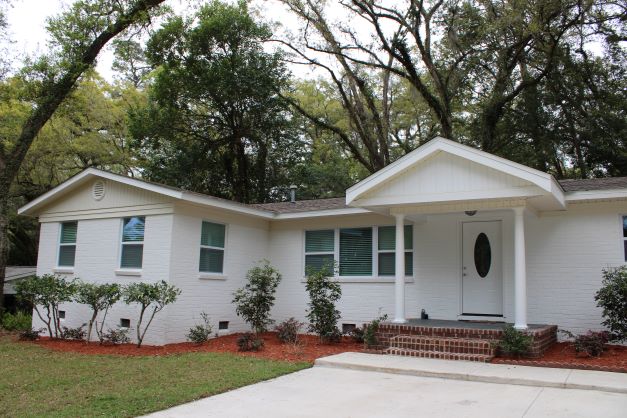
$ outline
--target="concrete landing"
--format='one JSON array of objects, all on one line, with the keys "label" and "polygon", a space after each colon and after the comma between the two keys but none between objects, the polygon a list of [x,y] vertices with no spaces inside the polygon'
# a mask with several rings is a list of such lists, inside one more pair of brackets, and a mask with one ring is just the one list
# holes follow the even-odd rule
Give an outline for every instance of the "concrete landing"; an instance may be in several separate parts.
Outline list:
[{"label": "concrete landing", "polygon": [[607,372],[567,369],[522,366],[433,359],[359,353],[344,353],[315,360],[315,366],[355,370],[379,372],[394,374],[482,382],[544,387],[589,390],[627,394],[627,374]]}]

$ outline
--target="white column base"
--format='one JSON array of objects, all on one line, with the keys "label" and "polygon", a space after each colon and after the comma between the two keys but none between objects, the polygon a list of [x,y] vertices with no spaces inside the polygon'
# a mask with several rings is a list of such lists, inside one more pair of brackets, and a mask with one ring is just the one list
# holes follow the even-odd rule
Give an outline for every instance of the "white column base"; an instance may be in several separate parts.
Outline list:
[{"label": "white column base", "polygon": [[406,319],[402,318],[396,318],[391,321],[391,322],[397,324],[403,324],[409,322]]}]

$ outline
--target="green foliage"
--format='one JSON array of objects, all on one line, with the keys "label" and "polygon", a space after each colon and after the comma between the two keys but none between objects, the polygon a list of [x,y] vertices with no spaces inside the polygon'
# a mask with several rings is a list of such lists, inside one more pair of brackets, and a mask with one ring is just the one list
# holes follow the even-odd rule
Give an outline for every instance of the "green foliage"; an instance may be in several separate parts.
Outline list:
[{"label": "green foliage", "polygon": [[45,329],[37,330],[36,330],[32,328],[30,328],[23,330],[19,335],[19,340],[22,341],[34,341],[40,338],[40,333]]},{"label": "green foliage", "polygon": [[190,329],[187,335],[187,339],[192,342],[199,344],[201,344],[209,340],[212,330],[208,314],[203,311],[200,315],[202,320],[202,324],[198,324]]},{"label": "green foliage", "polygon": [[239,351],[247,352],[248,351],[260,351],[264,346],[264,341],[260,338],[258,334],[250,332],[239,335],[237,340],[237,344]]},{"label": "green foliage", "polygon": [[591,357],[598,357],[605,351],[607,343],[609,342],[610,334],[606,331],[596,332],[598,331],[589,331],[585,334],[576,335],[566,330],[559,330],[574,340],[573,345],[577,353],[585,353]]},{"label": "green foliage", "polygon": [[233,4],[213,1],[201,6],[195,16],[186,19],[177,16],[167,20],[148,41],[146,55],[150,64],[157,70],[149,90],[149,105],[132,112],[132,130],[139,153],[144,176],[150,179],[243,202],[265,202],[275,186],[290,184],[285,172],[297,162],[302,148],[294,131],[287,106],[277,93],[287,87],[288,73],[279,55],[264,51],[264,42],[272,37],[268,26],[255,20],[244,0]]},{"label": "green foliage", "polygon": [[85,338],[86,334],[84,328],[84,324],[79,327],[74,328],[70,328],[63,326],[60,332],[60,338],[70,340],[81,340]]},{"label": "green foliage", "polygon": [[104,312],[100,329],[96,326],[96,331],[100,337],[109,308],[119,300],[121,296],[121,287],[117,284],[110,284],[106,283],[102,284],[92,283],[78,282],[76,293],[74,300],[78,303],[88,305],[92,311],[92,315],[88,322],[88,328],[86,334],[87,341],[90,340],[92,328],[96,323],[97,316],[100,312]]},{"label": "green foliage", "polygon": [[100,336],[101,344],[106,345],[110,345],[125,344],[130,342],[130,339],[128,335],[129,329],[108,329],[108,332],[100,332]]},{"label": "green foliage", "polygon": [[42,276],[34,276],[18,281],[15,287],[18,299],[30,303],[33,307],[39,318],[46,324],[50,338],[58,337],[61,329],[58,312],[60,303],[69,302],[74,298],[76,290],[75,280],[69,281],[62,277],[55,275],[44,275]]},{"label": "green foliage", "polygon": [[340,340],[341,333],[337,326],[340,316],[340,312],[336,308],[336,303],[341,297],[341,287],[332,276],[332,269],[328,268],[323,268],[317,271],[309,270],[307,274],[306,289],[309,294],[309,299],[307,315],[309,322],[309,331],[317,334],[322,342],[336,342]]},{"label": "green foliage", "polygon": [[513,325],[507,325],[503,330],[502,338],[498,341],[497,346],[503,354],[518,356],[522,356],[528,353],[531,348],[532,341],[532,337],[519,330],[515,329]]},{"label": "green foliage", "polygon": [[299,334],[304,324],[292,317],[277,325],[275,329],[278,338],[281,342],[286,343],[296,344],[299,338]]},{"label": "green foliage", "polygon": [[[130,304],[134,303],[140,305],[140,312],[136,327],[137,337],[137,346],[140,347],[147,331],[155,315],[168,305],[174,303],[181,292],[181,290],[170,284],[162,280],[155,283],[138,282],[130,284],[123,289],[122,298],[126,304]],[[149,312],[149,316],[147,321],[144,326],[144,315],[149,308],[153,308]]]},{"label": "green foliage", "polygon": [[602,323],[609,329],[611,341],[623,341],[627,339],[627,266],[623,266],[615,269],[607,269],[603,270],[603,279],[601,289],[596,293],[595,298],[597,305],[603,309],[602,314],[604,318]]},{"label": "green foliage", "polygon": [[376,347],[379,343],[376,334],[378,331],[381,322],[387,321],[388,316],[385,314],[365,325],[363,332],[363,341],[367,348],[371,348]]},{"label": "green foliage", "polygon": [[281,280],[281,274],[269,264],[268,260],[264,260],[261,265],[251,268],[247,273],[246,278],[247,282],[243,288],[237,290],[234,294],[233,302],[236,306],[236,313],[247,322],[255,333],[260,333],[266,331],[268,326],[274,322],[270,317],[270,312],[274,304],[276,288]]},{"label": "green foliage", "polygon": [[28,314],[19,311],[15,314],[7,313],[3,314],[1,318],[0,323],[1,327],[8,331],[23,331],[30,330],[32,326],[32,316]]}]

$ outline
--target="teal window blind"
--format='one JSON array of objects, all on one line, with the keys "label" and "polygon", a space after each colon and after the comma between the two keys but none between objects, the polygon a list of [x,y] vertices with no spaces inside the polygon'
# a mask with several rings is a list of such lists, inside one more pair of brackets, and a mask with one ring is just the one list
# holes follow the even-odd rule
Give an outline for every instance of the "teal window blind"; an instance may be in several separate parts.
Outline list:
[{"label": "teal window blind", "polygon": [[77,221],[72,222],[67,222],[61,223],[60,243],[59,247],[58,264],[59,267],[73,267],[75,263],[77,232]]},{"label": "teal window blind", "polygon": [[211,273],[223,273],[225,238],[225,225],[203,221],[201,231],[201,235],[199,269],[200,272]]},{"label": "teal window blind", "polygon": [[122,246],[120,268],[142,268],[143,258],[143,247],[145,227],[145,217],[130,217],[123,220],[122,242]]},{"label": "teal window blind", "polygon": [[340,257],[339,264],[340,276],[372,276],[372,228],[347,228],[345,229],[340,229]]},{"label": "teal window blind", "polygon": [[[381,276],[391,276],[395,275],[395,264],[396,230],[395,226],[383,226],[378,228],[378,274]],[[404,225],[405,273],[408,276],[413,275],[413,229],[412,225]]]},{"label": "teal window blind", "polygon": [[335,230],[317,230],[315,231],[305,231],[305,275],[309,271],[319,271],[324,268],[333,270],[335,246]]}]

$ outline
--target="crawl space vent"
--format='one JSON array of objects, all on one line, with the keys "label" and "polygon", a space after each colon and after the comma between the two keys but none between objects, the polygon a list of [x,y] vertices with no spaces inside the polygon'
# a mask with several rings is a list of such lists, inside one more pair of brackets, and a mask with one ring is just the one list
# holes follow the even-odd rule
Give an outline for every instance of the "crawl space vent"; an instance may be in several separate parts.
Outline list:
[{"label": "crawl space vent", "polygon": [[98,201],[102,199],[104,197],[105,193],[105,184],[104,182],[99,180],[94,183],[92,192],[93,196],[94,199]]}]

